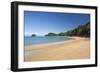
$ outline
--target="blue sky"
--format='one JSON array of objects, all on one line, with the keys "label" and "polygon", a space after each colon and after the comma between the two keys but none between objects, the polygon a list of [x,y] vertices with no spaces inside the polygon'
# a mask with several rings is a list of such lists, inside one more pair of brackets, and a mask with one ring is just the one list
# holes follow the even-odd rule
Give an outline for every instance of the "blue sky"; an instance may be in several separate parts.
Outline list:
[{"label": "blue sky", "polygon": [[25,24],[24,28],[25,27],[24,29],[25,33],[23,34],[27,35],[31,35],[33,33],[37,35],[44,35],[51,32],[56,33],[65,32],[72,29],[78,27],[76,26],[82,25],[88,22],[89,20],[90,22],[90,15],[88,14],[71,13],[64,13],[50,12],[43,12],[29,11],[24,11],[24,26]]}]

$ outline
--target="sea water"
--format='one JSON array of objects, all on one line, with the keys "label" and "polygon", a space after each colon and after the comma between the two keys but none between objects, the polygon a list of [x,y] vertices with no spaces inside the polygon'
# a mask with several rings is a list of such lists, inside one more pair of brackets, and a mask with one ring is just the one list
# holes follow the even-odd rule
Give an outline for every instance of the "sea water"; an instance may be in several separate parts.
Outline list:
[{"label": "sea water", "polygon": [[24,39],[24,43],[25,45],[29,45],[42,44],[55,42],[66,41],[72,39],[70,37],[64,36],[25,36]]}]

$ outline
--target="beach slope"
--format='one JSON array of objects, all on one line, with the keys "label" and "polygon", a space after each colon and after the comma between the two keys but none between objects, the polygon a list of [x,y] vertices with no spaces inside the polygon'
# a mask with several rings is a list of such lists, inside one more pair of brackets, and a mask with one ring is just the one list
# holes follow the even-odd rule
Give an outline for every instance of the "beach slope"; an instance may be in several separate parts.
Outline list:
[{"label": "beach slope", "polygon": [[74,39],[72,40],[60,42],[51,43],[36,45],[25,46],[25,56],[24,54],[25,59],[23,59],[27,62],[28,61],[45,61],[49,60],[47,61],[54,60],[64,60],[79,59],[86,59],[90,58],[90,40],[87,38],[74,37]]}]

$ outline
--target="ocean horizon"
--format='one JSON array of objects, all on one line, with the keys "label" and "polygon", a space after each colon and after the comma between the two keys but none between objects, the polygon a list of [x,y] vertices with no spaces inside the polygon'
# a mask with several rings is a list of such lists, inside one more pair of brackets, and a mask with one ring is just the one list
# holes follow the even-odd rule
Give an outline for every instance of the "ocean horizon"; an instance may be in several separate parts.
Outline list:
[{"label": "ocean horizon", "polygon": [[25,46],[30,45],[44,44],[48,43],[57,42],[65,41],[73,39],[68,36],[25,36],[24,39],[24,44]]}]

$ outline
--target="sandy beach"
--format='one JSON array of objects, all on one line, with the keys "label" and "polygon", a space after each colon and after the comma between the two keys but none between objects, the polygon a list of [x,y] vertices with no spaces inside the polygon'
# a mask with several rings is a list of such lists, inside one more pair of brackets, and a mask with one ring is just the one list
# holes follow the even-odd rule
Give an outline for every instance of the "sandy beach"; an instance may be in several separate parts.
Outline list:
[{"label": "sandy beach", "polygon": [[43,44],[35,45],[25,46],[25,50],[24,48],[25,52],[25,56],[24,54],[25,59],[23,60],[28,61],[45,61],[50,60],[48,61],[53,60],[64,60],[79,59],[86,59],[90,58],[90,40],[88,38],[74,37],[74,39],[72,40],[59,42],[51,43]]}]

